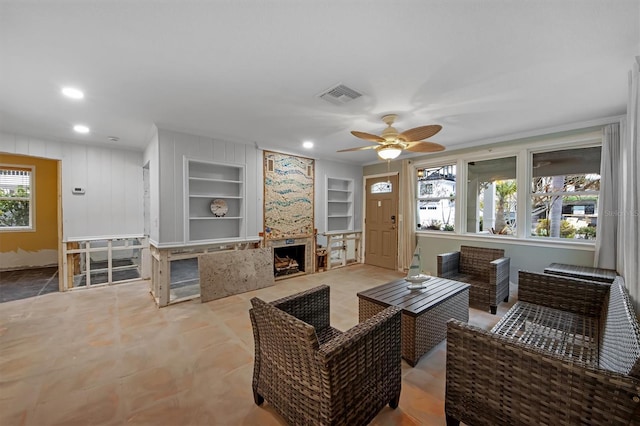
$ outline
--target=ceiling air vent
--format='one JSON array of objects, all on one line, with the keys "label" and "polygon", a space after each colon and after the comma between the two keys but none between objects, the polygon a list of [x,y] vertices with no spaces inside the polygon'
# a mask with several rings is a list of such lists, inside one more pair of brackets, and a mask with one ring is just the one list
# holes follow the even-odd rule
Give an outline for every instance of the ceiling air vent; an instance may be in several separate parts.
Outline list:
[{"label": "ceiling air vent", "polygon": [[362,96],[362,94],[342,84],[338,84],[330,88],[318,95],[318,97],[336,105],[341,105],[345,104]]}]

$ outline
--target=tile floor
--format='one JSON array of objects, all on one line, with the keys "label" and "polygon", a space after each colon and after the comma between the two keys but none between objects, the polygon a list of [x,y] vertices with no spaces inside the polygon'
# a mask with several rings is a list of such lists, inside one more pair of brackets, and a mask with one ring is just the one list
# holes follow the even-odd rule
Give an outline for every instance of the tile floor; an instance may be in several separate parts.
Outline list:
[{"label": "tile floor", "polygon": [[[331,324],[345,331],[358,322],[356,292],[402,277],[401,273],[363,265],[354,266],[278,281],[275,286],[202,304],[199,299],[158,309],[149,293],[149,283],[143,281],[65,293],[56,293],[4,303],[0,307],[0,425],[280,425],[285,423],[266,402],[261,408],[253,403],[251,387],[253,360],[253,339],[248,312],[251,297],[257,296],[268,301],[321,284],[331,285]],[[445,356],[446,347],[444,342],[422,358],[414,369],[403,361],[403,385],[398,409],[384,408],[373,421],[372,425],[444,425]],[[511,297],[510,304],[500,304],[497,317],[471,308],[469,322],[489,329],[515,300]]]}]

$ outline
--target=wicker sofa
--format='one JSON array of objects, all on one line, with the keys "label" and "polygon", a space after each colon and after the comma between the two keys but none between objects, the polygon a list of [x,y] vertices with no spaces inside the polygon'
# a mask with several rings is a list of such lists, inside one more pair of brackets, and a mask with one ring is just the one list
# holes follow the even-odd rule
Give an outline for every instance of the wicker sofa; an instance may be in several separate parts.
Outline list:
[{"label": "wicker sofa", "polygon": [[448,321],[445,411],[448,425],[457,425],[461,421],[470,425],[621,425],[640,424],[640,328],[621,276],[609,284],[551,275],[519,271],[519,299],[490,332],[455,320]]},{"label": "wicker sofa", "polygon": [[251,299],[252,307],[249,311],[255,340],[255,358],[253,380],[254,403],[261,405],[265,399],[292,425],[344,425],[367,424],[386,405],[396,408],[399,401],[401,386],[401,309],[396,307],[390,307],[343,333],[329,325],[329,287],[324,285],[268,303],[258,298]]},{"label": "wicker sofa", "polygon": [[504,256],[504,250],[462,245],[459,251],[437,255],[437,276],[471,284],[469,305],[489,310],[496,315],[498,304],[502,301],[507,302],[509,297],[509,281],[510,259]]}]

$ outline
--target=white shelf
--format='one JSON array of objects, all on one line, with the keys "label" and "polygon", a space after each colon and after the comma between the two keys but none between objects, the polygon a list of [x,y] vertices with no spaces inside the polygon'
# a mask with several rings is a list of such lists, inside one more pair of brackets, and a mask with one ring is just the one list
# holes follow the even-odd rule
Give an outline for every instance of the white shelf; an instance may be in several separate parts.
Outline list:
[{"label": "white shelf", "polygon": [[226,216],[222,217],[191,217],[188,219],[193,220],[233,220],[242,219],[242,217],[229,217]]},{"label": "white shelf", "polygon": [[[245,167],[241,165],[205,161],[184,157],[185,187],[185,244],[214,242],[233,239],[241,239],[246,237],[245,210]],[[210,206],[214,199],[222,199],[226,201],[228,209],[227,215],[220,217],[213,216]]]},{"label": "white shelf", "polygon": [[190,177],[189,178],[190,181],[202,181],[209,182],[230,183],[239,183],[237,184],[243,183],[242,181],[230,180],[220,179],[210,178]]},{"label": "white shelf", "polygon": [[354,184],[352,179],[346,179],[326,176],[326,224],[325,228],[326,232],[332,232],[340,230],[344,231],[352,230],[354,225],[353,214],[353,192]]},{"label": "white shelf", "polygon": [[191,195],[188,197],[193,198],[213,198],[232,199],[241,199],[244,197],[238,196],[234,196],[215,194],[194,194],[196,195]]}]

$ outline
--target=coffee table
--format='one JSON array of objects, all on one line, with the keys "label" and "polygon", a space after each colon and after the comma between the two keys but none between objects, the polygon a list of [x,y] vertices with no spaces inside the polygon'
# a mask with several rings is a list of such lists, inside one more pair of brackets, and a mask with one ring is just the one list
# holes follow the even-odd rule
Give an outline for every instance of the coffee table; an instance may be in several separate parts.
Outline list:
[{"label": "coffee table", "polygon": [[427,288],[416,290],[410,290],[406,287],[411,284],[403,279],[395,281],[358,293],[359,303],[359,321],[361,322],[373,316],[389,306],[396,306],[402,308],[401,322],[402,356],[411,366],[415,366],[421,357],[446,338],[447,321],[452,318],[467,322],[469,318],[469,284],[438,277],[433,277],[425,283]]}]

